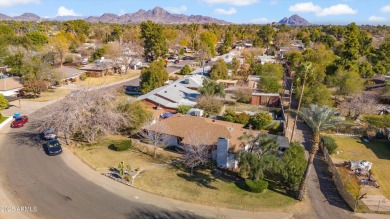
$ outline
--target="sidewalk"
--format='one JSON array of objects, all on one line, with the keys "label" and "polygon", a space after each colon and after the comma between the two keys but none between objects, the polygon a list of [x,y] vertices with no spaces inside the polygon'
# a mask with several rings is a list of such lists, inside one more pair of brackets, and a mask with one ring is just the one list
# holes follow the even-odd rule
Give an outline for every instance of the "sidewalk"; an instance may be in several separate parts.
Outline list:
[{"label": "sidewalk", "polygon": [[64,152],[61,156],[64,162],[72,169],[86,179],[119,196],[126,199],[140,203],[153,205],[170,211],[187,211],[206,218],[229,218],[236,219],[246,218],[251,219],[260,218],[285,219],[292,218],[293,214],[274,212],[255,212],[232,209],[221,208],[189,203],[159,196],[136,189],[125,185],[103,176],[98,172],[91,169],[74,155],[70,150],[65,148]]}]

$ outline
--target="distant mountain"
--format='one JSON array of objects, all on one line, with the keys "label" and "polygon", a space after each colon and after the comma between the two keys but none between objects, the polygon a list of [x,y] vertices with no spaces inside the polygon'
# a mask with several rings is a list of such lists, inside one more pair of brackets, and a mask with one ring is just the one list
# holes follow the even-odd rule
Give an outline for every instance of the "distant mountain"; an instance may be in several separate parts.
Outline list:
[{"label": "distant mountain", "polygon": [[165,24],[175,24],[194,23],[203,24],[207,23],[226,24],[230,24],[228,22],[205,16],[197,15],[193,15],[189,16],[181,14],[172,14],[168,12],[160,7],[155,7],[154,9],[146,11],[142,9],[134,13],[129,13],[119,16],[115,14],[107,13],[100,16],[80,17],[82,16],[58,16],[54,18],[44,19],[35,14],[30,13],[26,13],[19,16],[11,17],[0,13],[0,20],[7,20],[30,21],[51,20],[62,21],[82,19],[88,22],[92,22],[97,23],[97,22],[110,23],[120,23],[118,24],[132,23],[136,24],[145,21],[150,20],[158,23]]},{"label": "distant mountain", "polygon": [[140,23],[143,21],[150,20],[158,23],[165,24],[174,24],[193,23],[197,23],[201,24],[208,23],[225,24],[229,24],[229,22],[224,21],[205,16],[197,15],[193,15],[189,16],[181,14],[172,14],[168,12],[160,7],[155,7],[154,9],[146,11],[142,9],[134,13],[128,13],[120,16],[113,14],[104,14],[100,17],[94,16],[89,17],[84,20],[91,22],[117,23],[123,24],[124,23]]},{"label": "distant mountain", "polygon": [[305,19],[295,14],[290,17],[289,18],[285,17],[281,20],[280,19],[279,24],[284,24],[292,26],[307,26],[312,24]]}]

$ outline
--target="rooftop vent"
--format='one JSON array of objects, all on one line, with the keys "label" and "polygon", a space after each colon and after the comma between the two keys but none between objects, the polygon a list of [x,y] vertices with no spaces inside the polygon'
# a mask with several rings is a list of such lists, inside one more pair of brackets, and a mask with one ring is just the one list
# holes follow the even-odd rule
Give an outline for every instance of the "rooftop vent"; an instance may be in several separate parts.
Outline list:
[{"label": "rooftop vent", "polygon": [[230,131],[233,131],[235,129],[232,127],[228,127],[229,132]]}]

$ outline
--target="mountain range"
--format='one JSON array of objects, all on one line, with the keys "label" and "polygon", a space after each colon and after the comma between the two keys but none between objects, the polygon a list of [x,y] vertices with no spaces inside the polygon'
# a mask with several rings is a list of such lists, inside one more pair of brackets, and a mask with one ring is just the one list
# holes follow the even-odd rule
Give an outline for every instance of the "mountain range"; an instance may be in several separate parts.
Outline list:
[{"label": "mountain range", "polygon": [[280,19],[279,24],[284,24],[292,26],[308,26],[312,24],[305,19],[295,14],[295,15],[290,16],[289,18],[285,17],[281,20]]},{"label": "mountain range", "polygon": [[54,18],[48,19],[42,18],[35,14],[29,13],[25,13],[19,16],[11,17],[0,13],[0,20],[8,20],[29,21],[52,20],[62,21],[71,20],[81,19],[89,22],[116,23],[123,24],[128,23],[132,23],[136,24],[148,20],[163,24],[170,24],[199,23],[197,24],[214,23],[224,25],[231,23],[229,22],[213,18],[207,16],[195,15],[172,14],[160,7],[155,7],[154,9],[146,11],[142,9],[134,13],[128,13],[120,16],[115,14],[107,13],[100,16],[91,16],[87,17],[73,16],[58,16]]}]

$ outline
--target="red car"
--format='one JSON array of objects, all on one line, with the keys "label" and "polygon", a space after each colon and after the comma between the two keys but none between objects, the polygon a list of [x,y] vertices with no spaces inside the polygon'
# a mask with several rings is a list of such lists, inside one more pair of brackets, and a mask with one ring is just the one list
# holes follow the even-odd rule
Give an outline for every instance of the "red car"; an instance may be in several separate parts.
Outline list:
[{"label": "red car", "polygon": [[21,116],[17,117],[11,124],[12,129],[13,128],[17,128],[25,126],[23,125],[28,122],[28,117],[26,116]]}]

